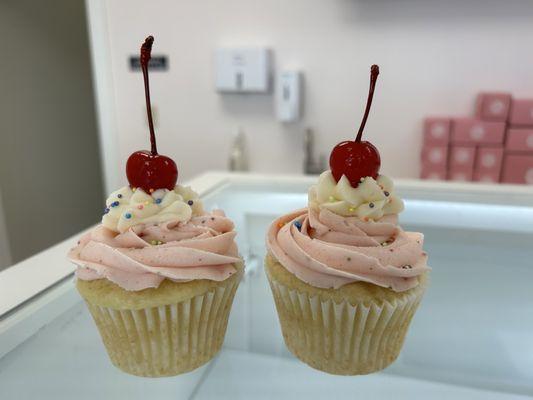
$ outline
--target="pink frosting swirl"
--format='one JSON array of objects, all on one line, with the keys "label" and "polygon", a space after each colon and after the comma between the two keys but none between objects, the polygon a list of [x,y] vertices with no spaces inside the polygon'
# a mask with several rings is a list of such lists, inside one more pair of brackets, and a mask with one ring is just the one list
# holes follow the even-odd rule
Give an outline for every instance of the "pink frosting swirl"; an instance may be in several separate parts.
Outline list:
[{"label": "pink frosting swirl", "polygon": [[415,287],[418,283],[417,277],[429,269],[427,265],[427,254],[422,250],[423,238],[422,233],[405,232],[397,224],[397,215],[387,215],[376,221],[364,221],[357,217],[344,217],[327,210],[303,209],[281,217],[273,222],[267,234],[267,248],[283,266],[301,280],[313,286],[321,288],[338,288],[349,283],[360,281],[368,282],[400,292]]},{"label": "pink frosting swirl", "polygon": [[[222,211],[216,210],[209,214],[193,217],[186,223],[168,222],[157,225],[137,225],[120,234],[100,225],[82,237],[77,246],[70,251],[67,257],[78,266],[76,274],[80,280],[92,280],[106,278],[126,290],[134,291],[150,288],[156,288],[165,279],[180,282],[201,279],[223,281],[237,271],[233,264],[241,261],[238,255],[233,222],[226,217]],[[150,243],[163,243],[156,246]]]}]

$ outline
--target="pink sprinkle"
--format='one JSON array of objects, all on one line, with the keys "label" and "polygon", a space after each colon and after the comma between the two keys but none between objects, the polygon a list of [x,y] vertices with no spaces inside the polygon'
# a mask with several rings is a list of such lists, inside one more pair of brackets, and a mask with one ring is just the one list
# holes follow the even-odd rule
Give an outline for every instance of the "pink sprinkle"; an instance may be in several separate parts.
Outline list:
[{"label": "pink sprinkle", "polygon": [[142,210],[144,207],[142,204],[140,205],[138,205],[138,209]]}]

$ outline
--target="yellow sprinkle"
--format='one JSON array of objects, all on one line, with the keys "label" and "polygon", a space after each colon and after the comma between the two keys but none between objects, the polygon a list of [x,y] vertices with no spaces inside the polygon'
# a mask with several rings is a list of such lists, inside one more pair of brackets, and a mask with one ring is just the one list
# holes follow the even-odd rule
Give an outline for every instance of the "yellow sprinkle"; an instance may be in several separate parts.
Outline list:
[{"label": "yellow sprinkle", "polygon": [[329,200],[330,202],[334,202],[336,200],[334,196],[329,196]]},{"label": "yellow sprinkle", "polygon": [[151,240],[150,244],[151,243],[153,245],[157,245],[157,241],[155,240]]},{"label": "yellow sprinkle", "polygon": [[138,189],[135,187],[133,187],[132,190],[134,192]]},{"label": "yellow sprinkle", "polygon": [[151,203],[149,201],[145,201],[144,203],[145,205],[149,205]]},{"label": "yellow sprinkle", "polygon": [[351,207],[349,208],[349,212],[354,212],[355,210],[355,208]]}]

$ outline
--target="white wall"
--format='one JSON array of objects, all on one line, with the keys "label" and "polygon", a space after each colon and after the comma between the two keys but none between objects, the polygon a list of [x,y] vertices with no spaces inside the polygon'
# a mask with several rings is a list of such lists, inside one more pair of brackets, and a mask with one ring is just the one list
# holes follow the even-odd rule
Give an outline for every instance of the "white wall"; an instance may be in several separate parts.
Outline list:
[{"label": "white wall", "polygon": [[[106,2],[112,72],[115,91],[120,169],[131,152],[149,147],[145,120],[142,75],[128,71],[127,57],[138,52],[139,45],[148,33],[156,37],[154,52],[168,54],[171,68],[167,73],[152,73],[152,94],[159,116],[159,147],[162,153],[172,156],[178,164],[182,177],[189,177],[205,170],[225,167],[232,133],[239,123],[247,131],[252,170],[264,172],[300,172],[302,159],[301,146],[303,127],[313,127],[319,137],[318,149],[327,154],[337,142],[352,137],[359,124],[367,94],[369,66],[377,62],[381,68],[374,108],[367,126],[366,137],[379,147],[383,162],[382,172],[401,177],[417,177],[421,119],[428,114],[464,114],[472,111],[475,93],[481,90],[507,90],[521,96],[533,96],[533,53],[530,45],[533,34],[533,2],[513,0],[257,0],[161,0],[148,2],[140,0],[115,0]],[[269,45],[274,54],[276,71],[281,67],[301,67],[306,79],[305,119],[295,126],[283,126],[274,119],[273,95],[220,95],[213,89],[213,51],[218,45]]]}]

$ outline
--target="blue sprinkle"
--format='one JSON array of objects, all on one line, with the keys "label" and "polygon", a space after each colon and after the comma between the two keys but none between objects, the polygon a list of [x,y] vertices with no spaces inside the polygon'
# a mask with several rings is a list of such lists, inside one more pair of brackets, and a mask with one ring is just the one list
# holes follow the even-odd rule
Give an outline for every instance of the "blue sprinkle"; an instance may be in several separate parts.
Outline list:
[{"label": "blue sprinkle", "polygon": [[157,204],[160,204],[162,201],[163,200],[159,198],[155,200],[156,205]]},{"label": "blue sprinkle", "polygon": [[131,213],[127,213],[125,215],[124,213],[124,217],[127,219],[130,219],[132,217]]},{"label": "blue sprinkle", "polygon": [[186,203],[190,206],[192,206],[194,204],[193,200],[190,200]]},{"label": "blue sprinkle", "polygon": [[111,205],[111,207],[115,207],[119,205],[120,204],[119,201],[113,201],[115,202],[111,203],[110,207]]},{"label": "blue sprinkle", "polygon": [[294,224],[299,231],[301,230],[302,226],[301,222],[299,221],[295,221]]},{"label": "blue sprinkle", "polygon": [[123,197],[122,194],[118,194],[117,196],[118,198],[122,198]]},{"label": "blue sprinkle", "polygon": [[110,211],[109,208],[106,207],[104,210],[104,214],[106,214]]}]

